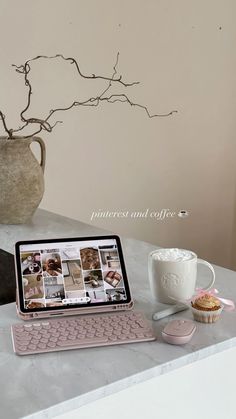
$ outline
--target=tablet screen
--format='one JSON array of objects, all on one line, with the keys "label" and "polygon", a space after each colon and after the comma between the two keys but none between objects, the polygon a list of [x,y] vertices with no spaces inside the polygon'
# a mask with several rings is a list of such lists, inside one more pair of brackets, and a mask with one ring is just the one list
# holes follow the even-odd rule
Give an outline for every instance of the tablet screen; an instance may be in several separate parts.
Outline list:
[{"label": "tablet screen", "polygon": [[39,241],[21,242],[16,243],[16,256],[20,307],[23,312],[62,309],[68,309],[88,305],[92,306],[129,303],[131,299],[120,242],[118,236],[104,236],[87,238],[46,240]]}]

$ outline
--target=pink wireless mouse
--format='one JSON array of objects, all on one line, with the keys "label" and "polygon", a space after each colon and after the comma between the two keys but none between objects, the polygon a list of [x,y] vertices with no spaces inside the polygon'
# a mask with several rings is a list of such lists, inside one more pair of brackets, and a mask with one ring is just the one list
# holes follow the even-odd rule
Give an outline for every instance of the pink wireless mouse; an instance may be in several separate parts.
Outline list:
[{"label": "pink wireless mouse", "polygon": [[171,344],[180,345],[184,344],[190,341],[193,335],[196,330],[196,326],[193,321],[189,320],[181,319],[177,319],[170,321],[164,328],[162,332],[162,336],[165,341]]}]

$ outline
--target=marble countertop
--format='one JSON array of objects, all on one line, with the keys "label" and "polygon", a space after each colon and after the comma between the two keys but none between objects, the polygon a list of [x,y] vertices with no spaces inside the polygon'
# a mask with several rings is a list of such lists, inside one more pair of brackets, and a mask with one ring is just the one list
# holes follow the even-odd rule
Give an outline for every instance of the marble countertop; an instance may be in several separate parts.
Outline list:
[{"label": "marble countertop", "polygon": [[17,225],[8,225],[0,224],[0,248],[10,253],[14,254],[14,246],[17,241],[39,239],[71,237],[95,235],[110,233],[109,231],[66,217],[44,210],[38,209],[32,218],[27,224]]},{"label": "marble countertop", "polygon": [[[15,355],[12,348],[10,329],[12,323],[21,322],[17,317],[14,303],[0,307],[0,364],[1,368],[0,381],[0,410],[1,416],[10,419],[25,417],[33,419],[51,418],[102,397],[116,392],[134,384],[165,373],[236,345],[236,312],[223,312],[219,321],[211,326],[196,322],[197,330],[190,342],[183,346],[172,346],[164,342],[161,337],[161,331],[167,322],[175,318],[184,318],[191,319],[192,315],[189,310],[152,323],[157,337],[157,341],[134,344],[76,350],[20,357]],[[152,302],[148,284],[147,265],[147,257],[149,252],[155,249],[154,245],[131,239],[123,238],[122,240],[127,270],[135,303],[135,309],[143,311],[150,320],[157,307]],[[62,231],[69,236],[96,234],[101,234],[103,230],[55,215],[55,222],[54,227],[59,230],[57,237],[62,237]],[[221,295],[236,300],[236,272],[215,266],[216,272],[216,281],[215,285],[219,290]],[[19,240],[27,237],[23,234],[28,233],[27,238],[41,237],[40,224],[38,220],[34,232],[24,226],[19,227]],[[53,214],[40,211],[41,224],[47,223],[47,219],[54,218]],[[200,267],[200,286],[206,274],[205,268]],[[9,251],[13,248],[11,242],[7,245],[3,238],[4,249]],[[6,226],[12,240],[14,235],[13,226]],[[51,222],[47,237],[55,237]],[[35,235],[38,228],[40,234]],[[63,226],[59,223],[64,220]]]}]

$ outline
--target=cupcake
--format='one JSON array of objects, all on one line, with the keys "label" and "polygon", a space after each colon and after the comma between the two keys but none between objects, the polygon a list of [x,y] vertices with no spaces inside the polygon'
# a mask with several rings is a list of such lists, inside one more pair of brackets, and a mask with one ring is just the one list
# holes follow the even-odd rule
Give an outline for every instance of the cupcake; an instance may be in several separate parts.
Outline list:
[{"label": "cupcake", "polygon": [[194,319],[200,322],[207,323],[212,323],[216,322],[219,318],[222,311],[223,307],[219,299],[218,299],[214,296],[207,293],[206,293],[195,299],[191,303]]}]

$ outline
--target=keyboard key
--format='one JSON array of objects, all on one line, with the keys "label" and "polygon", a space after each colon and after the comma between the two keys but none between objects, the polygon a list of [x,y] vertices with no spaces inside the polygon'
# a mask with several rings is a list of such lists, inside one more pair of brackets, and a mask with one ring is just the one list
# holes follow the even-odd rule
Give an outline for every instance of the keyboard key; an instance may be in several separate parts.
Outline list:
[{"label": "keyboard key", "polygon": [[72,335],[69,335],[68,338],[70,340],[76,340],[76,336]]},{"label": "keyboard key", "polygon": [[26,331],[30,331],[34,329],[33,328],[31,324],[27,324],[29,325],[24,325],[24,328]]},{"label": "keyboard key", "polygon": [[19,350],[22,351],[26,351],[27,349],[27,347],[25,346],[19,346]]},{"label": "keyboard key", "polygon": [[[94,339],[92,337],[91,339],[87,338],[85,339],[71,341],[67,341],[62,343],[63,342],[58,342],[58,346],[71,346],[76,344],[77,343],[81,345],[87,345],[92,344],[94,343]],[[103,343],[107,342],[108,338],[104,337],[103,338],[97,339],[96,338],[96,343],[99,344],[99,343]]]},{"label": "keyboard key", "polygon": [[112,335],[113,336],[109,336],[108,339],[111,341],[117,341],[118,338],[116,336]]},{"label": "keyboard key", "polygon": [[121,333],[118,337],[118,339],[126,339],[126,335],[122,334]]},{"label": "keyboard key", "polygon": [[58,332],[53,332],[50,334],[54,337],[59,337],[60,335],[60,333]]},{"label": "keyboard key", "polygon": [[87,332],[86,337],[91,338],[93,338],[95,335],[95,333],[88,333]]},{"label": "keyboard key", "polygon": [[46,344],[44,343],[39,343],[38,346],[40,349],[45,349],[46,348]]},{"label": "keyboard key", "polygon": [[48,325],[44,326],[43,327],[44,330],[49,330],[50,328],[50,326]]},{"label": "keyboard key", "polygon": [[68,338],[64,336],[60,336],[58,340],[59,341],[66,341],[67,339]]},{"label": "keyboard key", "polygon": [[36,350],[36,345],[30,344],[28,347],[28,349],[35,350]]},{"label": "keyboard key", "polygon": [[136,335],[135,337],[135,334],[129,333],[129,339],[135,339]]},{"label": "keyboard key", "polygon": [[38,335],[38,331],[37,330],[33,330],[30,332],[32,336],[33,334],[34,336]]},{"label": "keyboard key", "polygon": [[50,338],[51,335],[49,334],[51,333],[47,333],[42,336],[46,339]]},{"label": "keyboard key", "polygon": [[55,348],[56,347],[56,343],[52,342],[48,342],[47,346],[51,348]]},{"label": "keyboard key", "polygon": [[21,346],[27,346],[30,342],[30,340],[26,340],[28,341],[24,340],[20,340],[19,342],[19,340],[15,341]]},{"label": "keyboard key", "polygon": [[39,342],[39,340],[33,339],[32,338],[31,343],[37,345]]},{"label": "keyboard key", "polygon": [[31,338],[31,336],[30,335],[26,335],[22,334],[23,335],[17,335],[17,340],[21,341],[26,340],[30,340]]},{"label": "keyboard key", "polygon": [[16,330],[21,330],[26,326],[24,325],[20,324],[16,324],[15,327]]}]

